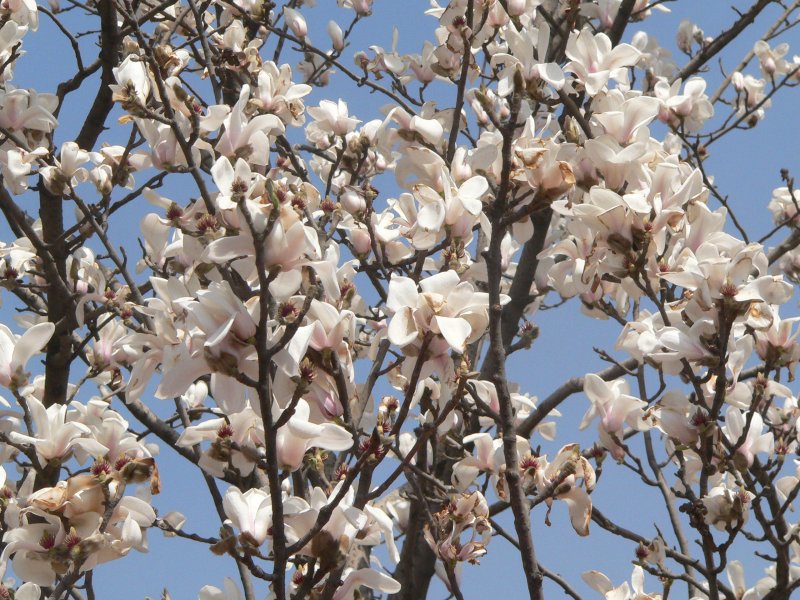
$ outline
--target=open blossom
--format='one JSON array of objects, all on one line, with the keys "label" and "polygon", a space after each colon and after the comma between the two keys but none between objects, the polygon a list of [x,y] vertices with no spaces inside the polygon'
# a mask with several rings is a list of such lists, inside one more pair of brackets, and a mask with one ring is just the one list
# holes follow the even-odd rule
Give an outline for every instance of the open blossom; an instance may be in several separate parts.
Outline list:
[{"label": "open blossom", "polygon": [[488,190],[488,181],[482,176],[473,176],[458,186],[446,170],[442,169],[440,181],[443,188],[442,195],[426,185],[418,184],[414,187],[414,195],[420,205],[416,219],[420,230],[414,237],[414,244],[419,250],[431,247],[445,234],[444,227],[454,238],[469,238],[473,227],[483,209],[482,198]]},{"label": "open blossom", "polygon": [[507,96],[514,88],[514,73],[519,72],[525,82],[536,84],[541,80],[559,91],[565,85],[566,77],[558,64],[544,62],[548,50],[550,35],[549,27],[544,23],[539,30],[529,26],[521,32],[510,22],[505,29],[505,37],[509,47],[510,53],[498,53],[493,56],[492,64],[503,64],[505,68],[500,75],[501,80],[498,86],[498,91],[501,97]]},{"label": "open blossom", "polygon": [[627,69],[637,63],[641,55],[637,49],[627,44],[618,44],[612,48],[611,40],[603,33],[593,34],[587,27],[577,33],[573,31],[570,35],[565,52],[571,62],[566,65],[565,70],[573,72],[583,85],[590,96],[594,96],[612,79],[622,82],[627,82]]},{"label": "open blossom", "polygon": [[770,77],[777,77],[785,74],[794,67],[784,57],[789,50],[789,44],[785,43],[781,43],[773,48],[764,40],[758,40],[755,44],[753,50],[758,58],[761,69],[765,76]]},{"label": "open blossom", "polygon": [[269,159],[270,137],[284,133],[284,125],[277,116],[270,114],[260,114],[250,117],[247,112],[247,108],[250,97],[250,87],[246,85],[241,88],[239,100],[224,120],[224,131],[220,136],[215,146],[216,151],[229,158],[245,155],[251,163],[258,165],[266,165]]},{"label": "open blossom", "polygon": [[639,428],[645,428],[642,419],[643,413],[642,409],[647,404],[642,400],[629,395],[627,382],[620,380],[606,382],[591,372],[585,376],[584,391],[589,398],[592,404],[584,416],[580,425],[581,429],[587,427],[596,416],[600,417],[598,428],[601,442],[605,448],[609,450],[618,461],[624,457],[624,450],[621,445],[622,441],[623,425],[627,423],[630,427]]},{"label": "open blossom", "polygon": [[126,110],[135,111],[137,106],[144,107],[150,94],[151,88],[150,76],[147,70],[146,62],[142,59],[133,55],[128,55],[119,66],[114,68],[113,72],[118,85],[111,85],[113,94],[112,99],[121,103]]},{"label": "open blossom", "polygon": [[58,101],[54,94],[39,94],[35,90],[19,89],[10,84],[6,84],[4,89],[0,91],[0,126],[15,131],[30,130],[42,132],[52,132],[59,123],[54,114]]},{"label": "open blossom", "polygon": [[601,594],[607,600],[661,600],[661,594],[645,594],[644,589],[645,578],[644,575],[644,569],[639,565],[635,565],[631,578],[631,585],[626,581],[619,586],[615,587],[609,578],[599,571],[589,571],[582,574],[582,578],[588,585]]},{"label": "open blossom", "polygon": [[80,183],[88,179],[88,171],[81,166],[90,160],[89,153],[82,149],[74,142],[66,142],[61,148],[59,161],[54,161],[56,165],[44,167],[41,170],[45,183],[51,192],[58,195],[68,195]]},{"label": "open blossom", "polygon": [[[355,498],[355,491],[351,486],[342,496],[340,501],[333,509],[330,518],[320,532],[316,542],[313,540],[298,553],[319,558],[328,548],[326,541],[331,540],[338,542],[338,550],[346,553],[357,540],[360,533],[367,525],[370,519],[365,512],[353,506]],[[299,501],[297,510],[286,519],[293,535],[300,539],[314,526],[319,516],[320,511],[324,509],[331,499],[338,496],[343,484],[339,482],[328,493],[319,487],[313,487],[308,496],[308,501]]]},{"label": "open blossom", "polygon": [[479,337],[488,325],[488,294],[475,291],[470,282],[461,282],[458,274],[453,271],[446,271],[422,280],[419,291],[413,280],[395,275],[390,282],[387,307],[395,313],[389,324],[389,340],[401,347],[414,343],[428,333],[441,336],[454,352],[464,353],[467,345]]},{"label": "open blossom", "polygon": [[12,333],[6,325],[0,323],[0,385],[14,389],[21,387],[27,382],[28,378],[25,368],[29,360],[44,347],[53,335],[55,328],[52,323],[47,322],[36,325],[27,330],[23,335],[19,336]]},{"label": "open blossom", "polygon": [[747,466],[751,466],[758,452],[772,453],[774,445],[772,432],[763,433],[763,419],[759,413],[754,412],[746,417],[737,407],[730,407],[726,413],[726,423],[725,434],[731,444],[736,448],[736,452]]},{"label": "open blossom", "polygon": [[570,444],[561,448],[552,462],[548,462],[546,456],[536,457],[522,463],[521,468],[531,469],[537,492],[542,493],[557,482],[553,497],[545,498],[548,506],[552,504],[553,498],[564,501],[567,505],[571,523],[576,532],[583,537],[589,535],[589,527],[592,511],[592,502],[590,496],[596,484],[595,471],[589,462],[581,453],[577,444]]},{"label": "open blossom", "polygon": [[455,496],[442,509],[434,515],[432,523],[426,523],[425,539],[438,558],[448,563],[466,562],[477,563],[479,558],[487,552],[486,547],[491,538],[492,529],[489,523],[489,510],[486,500],[480,492],[476,491]]},{"label": "open blossom", "polygon": [[30,443],[34,448],[41,461],[45,464],[52,459],[61,459],[71,452],[74,446],[82,446],[93,455],[100,456],[104,455],[107,450],[104,446],[90,436],[91,431],[89,427],[79,422],[67,420],[67,406],[55,404],[46,408],[35,396],[29,396],[27,400],[30,409],[36,435],[32,436],[18,432],[13,432],[10,438],[19,443]]},{"label": "open blossom", "polygon": [[347,450],[353,446],[353,439],[350,433],[342,427],[333,423],[327,423],[317,424],[309,422],[310,408],[307,402],[301,399],[294,410],[294,414],[290,417],[286,425],[279,430],[277,435],[278,459],[282,466],[293,471],[300,468],[306,451],[312,447],[338,451]]},{"label": "open blossom", "polygon": [[347,104],[341,99],[337,102],[326,100],[321,101],[320,105],[315,107],[308,107],[307,112],[315,120],[307,129],[307,135],[311,141],[318,142],[327,147],[329,136],[343,136],[352,131],[360,121],[349,115]]},{"label": "open blossom", "polygon": [[[480,473],[490,475],[493,486],[501,496],[506,496],[506,490],[497,487],[506,465],[502,438],[493,439],[489,433],[476,433],[463,437],[463,445],[473,444],[475,448],[475,456],[469,456],[454,464],[452,477],[453,483],[459,491],[464,491],[473,483]],[[526,439],[517,435],[516,449],[519,459],[530,452],[530,445]]]},{"label": "open blossom", "polygon": [[709,494],[701,499],[706,511],[704,517],[705,522],[721,531],[748,523],[751,501],[755,498],[755,494],[742,488],[737,488],[733,483],[726,479],[718,485],[709,490]]},{"label": "open blossom", "polygon": [[258,85],[253,91],[253,97],[251,101],[256,104],[265,112],[277,115],[284,123],[297,126],[303,124],[305,108],[303,98],[309,94],[312,88],[305,84],[293,83],[291,67],[287,64],[277,65],[271,61],[267,61],[262,66],[258,74]]},{"label": "open blossom", "polygon": [[226,515],[234,527],[240,531],[242,535],[246,535],[248,541],[256,546],[260,546],[267,538],[272,522],[272,507],[270,494],[260,489],[250,489],[243,493],[236,487],[229,487],[223,499],[223,507]]},{"label": "open blossom", "polygon": [[687,80],[683,85],[683,93],[680,94],[681,80],[676,80],[670,85],[665,79],[661,79],[656,83],[654,91],[655,95],[663,104],[658,118],[674,127],[683,127],[687,133],[693,133],[699,131],[707,120],[714,115],[714,109],[705,92],[706,88],[705,80],[695,77]]},{"label": "open blossom", "polygon": [[[800,355],[800,318],[790,311],[800,275],[800,194],[788,164],[768,206],[776,228],[757,236],[705,157],[718,154],[719,140],[757,125],[775,98],[800,83],[800,56],[790,57],[791,9],[755,45],[736,24],[714,39],[686,19],[677,28],[677,58],[639,25],[672,3],[649,0],[429,0],[430,39],[383,42],[359,38],[374,0],[172,2],[89,2],[95,26],[70,33],[72,7],[37,8],[36,0],[0,0],[0,209],[14,238],[0,242],[0,295],[9,313],[0,333],[0,512],[0,599],[92,593],[90,572],[103,563],[149,550],[148,529],[159,526],[171,544],[202,540],[241,566],[241,582],[227,578],[199,589],[199,600],[305,597],[356,600],[365,595],[422,597],[437,574],[453,597],[497,532],[524,551],[529,521],[582,537],[597,529],[635,539],[631,579],[588,571],[582,580],[607,600],[659,600],[683,580],[694,598],[712,597],[712,577],[725,600],[759,600],[787,594],[800,582],[800,528],[795,511],[800,483],[800,400],[793,380]],[[211,531],[160,501],[159,448],[206,479],[221,522]],[[606,493],[623,471],[660,490],[676,529],[641,530],[611,509]],[[15,86],[41,13],[76,51],[52,60],[53,94]],[[587,375],[578,347],[593,335],[578,322],[547,328],[549,315],[571,307],[619,332],[614,350],[595,349],[613,367]],[[752,51],[715,93],[704,77],[714,63],[730,66],[727,43]],[[748,588],[736,551],[767,557],[766,575]],[[382,97],[387,106],[321,93],[339,77],[337,86]],[[553,335],[564,337],[568,355],[521,354]],[[593,445],[580,446],[554,417],[573,415]],[[580,376],[548,390],[556,362]],[[88,98],[84,125],[68,113]],[[743,140],[737,156],[763,150]],[[311,42],[332,15],[321,47]],[[158,208],[138,213],[141,197]],[[64,58],[78,70],[60,74]],[[134,241],[119,245],[121,229]]]}]

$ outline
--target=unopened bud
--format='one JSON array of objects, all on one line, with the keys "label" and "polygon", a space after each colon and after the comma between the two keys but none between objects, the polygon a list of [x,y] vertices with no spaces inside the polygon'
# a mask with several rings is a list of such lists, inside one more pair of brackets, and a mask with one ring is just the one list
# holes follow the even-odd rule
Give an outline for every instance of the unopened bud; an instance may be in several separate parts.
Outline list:
[{"label": "unopened bud", "polygon": [[338,24],[332,20],[328,22],[327,31],[330,37],[332,42],[332,46],[335,51],[340,52],[344,49],[344,39],[342,30]]},{"label": "unopened bud", "polygon": [[305,38],[308,33],[308,29],[306,21],[300,12],[285,5],[283,9],[285,18],[287,24],[297,38]]}]

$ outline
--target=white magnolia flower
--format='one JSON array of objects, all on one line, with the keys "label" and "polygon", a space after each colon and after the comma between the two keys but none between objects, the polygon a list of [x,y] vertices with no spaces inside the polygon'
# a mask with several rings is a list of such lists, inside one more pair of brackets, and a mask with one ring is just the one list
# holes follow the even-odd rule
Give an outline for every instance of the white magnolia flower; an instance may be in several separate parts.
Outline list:
[{"label": "white magnolia flower", "polygon": [[198,600],[242,600],[242,595],[236,583],[230,577],[224,577],[224,590],[220,590],[219,588],[209,585],[204,586],[200,591],[198,595]]},{"label": "white magnolia flower", "polygon": [[90,160],[90,156],[88,152],[79,148],[76,143],[71,141],[63,144],[60,153],[60,160],[54,161],[55,165],[43,167],[40,171],[47,187],[53,194],[62,195],[67,195],[80,183],[88,180],[89,174],[87,170],[81,166]]},{"label": "white magnolia flower", "polygon": [[30,395],[26,398],[35,429],[35,436],[27,435],[20,432],[13,432],[8,435],[14,442],[19,443],[31,444],[35,449],[41,463],[45,464],[52,459],[62,459],[70,453],[74,446],[79,446],[91,455],[98,456],[103,456],[109,451],[106,447],[90,436],[91,432],[90,428],[82,423],[67,420],[67,406],[58,404],[51,405],[47,409],[34,395]]},{"label": "white magnolia flower", "polygon": [[545,23],[538,29],[531,27],[524,27],[521,32],[510,22],[505,30],[505,36],[510,52],[494,54],[491,61],[492,65],[501,64],[505,67],[499,75],[498,94],[502,97],[508,96],[514,88],[514,73],[519,72],[525,81],[531,83],[543,81],[557,90],[564,88],[566,80],[564,73],[558,63],[544,63],[550,40],[550,29]]},{"label": "white magnolia flower", "polygon": [[590,96],[594,96],[612,79],[622,82],[627,82],[627,69],[637,63],[641,56],[640,51],[628,44],[619,44],[612,48],[611,40],[603,33],[593,34],[590,29],[584,28],[577,34],[573,31],[570,35],[565,51],[566,56],[572,60],[565,66],[565,70],[573,72],[583,85]]},{"label": "white magnolia flower", "polygon": [[[310,407],[307,401],[301,399],[297,404],[291,417],[286,424],[278,430],[277,439],[278,460],[280,465],[293,471],[299,469],[302,465],[305,452],[310,448],[314,447],[336,451],[342,451],[350,449],[353,444],[352,435],[344,428],[333,423],[327,423],[317,424],[309,422]],[[280,413],[276,412],[276,419]]]},{"label": "white magnolia flower", "polygon": [[599,415],[598,431],[602,445],[611,452],[615,459],[620,460],[624,457],[624,450],[621,445],[623,425],[627,423],[631,427],[644,430],[645,426],[642,421],[643,409],[648,403],[628,394],[629,388],[627,382],[621,379],[607,382],[595,374],[591,373],[584,377],[584,392],[592,403],[581,422],[579,428],[584,429],[593,421],[595,417]]},{"label": "white magnolia flower", "polygon": [[47,322],[33,326],[20,336],[14,335],[6,325],[0,323],[0,385],[13,389],[19,388],[27,383],[29,374],[25,372],[25,366],[32,356],[42,350],[54,333],[55,327],[53,323]]},{"label": "white magnolia flower", "polygon": [[470,282],[462,282],[455,271],[449,270],[422,280],[420,284],[421,293],[411,278],[394,275],[390,283],[387,307],[395,313],[390,322],[388,332],[391,342],[402,347],[413,343],[428,333],[441,336],[453,351],[463,354],[467,345],[482,335],[488,325],[488,293],[476,292]]},{"label": "white magnolia flower", "polygon": [[346,569],[342,585],[338,588],[333,597],[333,600],[353,600],[355,591],[358,587],[365,587],[389,594],[393,594],[401,591],[401,584],[389,576],[369,568],[356,569]]},{"label": "white magnolia flower", "polygon": [[746,416],[742,411],[735,407],[730,407],[727,411],[725,416],[726,424],[724,431],[729,442],[735,447],[737,452],[748,467],[752,465],[757,453],[764,453],[771,454],[774,447],[774,440],[772,432],[763,433],[763,420],[760,414],[755,411]]},{"label": "white magnolia flower", "polygon": [[269,530],[272,523],[272,506],[270,494],[260,489],[251,489],[243,493],[236,487],[231,487],[227,490],[223,500],[223,507],[226,515],[231,524],[243,534],[248,536],[249,540],[259,546],[267,539]]},{"label": "white magnolia flower", "polygon": [[113,93],[112,99],[124,104],[136,101],[143,107],[146,103],[151,91],[151,85],[150,76],[144,60],[134,55],[129,55],[112,71],[118,84],[110,86]]}]

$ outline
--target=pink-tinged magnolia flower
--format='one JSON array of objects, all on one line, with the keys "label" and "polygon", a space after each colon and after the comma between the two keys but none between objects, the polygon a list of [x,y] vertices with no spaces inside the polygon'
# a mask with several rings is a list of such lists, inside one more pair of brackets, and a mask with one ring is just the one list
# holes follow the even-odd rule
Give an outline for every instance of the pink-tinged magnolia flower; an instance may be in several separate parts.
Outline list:
[{"label": "pink-tinged magnolia flower", "polygon": [[337,0],[338,6],[343,7],[351,8],[360,16],[369,16],[372,12],[372,5],[374,0]]},{"label": "pink-tinged magnolia flower", "polygon": [[32,356],[40,351],[48,343],[54,332],[55,328],[53,323],[47,322],[35,325],[20,336],[14,335],[6,325],[0,323],[0,385],[12,389],[16,389],[27,384],[29,373],[25,372],[25,366]]},{"label": "pink-tinged magnolia flower", "polygon": [[35,90],[17,89],[7,83],[4,90],[0,91],[0,127],[16,131],[27,129],[48,133],[53,131],[58,125],[58,121],[53,113],[58,106],[58,98],[52,94],[37,94]]},{"label": "pink-tinged magnolia flower", "polygon": [[11,19],[16,23],[33,31],[37,31],[38,27],[38,9],[35,0],[4,0],[2,8],[5,14],[10,14]]},{"label": "pink-tinged magnolia flower", "polygon": [[284,6],[283,11],[286,23],[292,31],[295,36],[299,38],[305,38],[308,33],[308,27],[305,19],[300,11],[293,9],[288,6]]},{"label": "pink-tinged magnolia flower", "polygon": [[327,27],[327,31],[331,39],[333,49],[338,52],[341,52],[344,48],[344,38],[342,29],[334,20],[330,20]]},{"label": "pink-tinged magnolia flower", "polygon": [[[487,553],[486,546],[491,538],[492,528],[489,522],[489,508],[485,498],[479,491],[455,496],[438,512],[433,515],[433,519],[426,525],[424,533],[425,539],[438,558],[450,564],[465,561],[476,564],[479,558]],[[466,532],[470,537],[462,537]]]},{"label": "pink-tinged magnolia flower", "polygon": [[471,283],[461,282],[457,273],[449,270],[422,280],[419,292],[415,283],[409,278],[394,275],[390,283],[387,306],[394,314],[389,325],[389,339],[398,346],[404,347],[417,341],[428,333],[441,336],[453,351],[463,354],[467,345],[482,335],[488,325],[488,294],[475,291]]},{"label": "pink-tinged magnolia flower", "polygon": [[668,436],[687,446],[693,446],[697,440],[702,427],[708,420],[706,412],[691,403],[685,394],[677,390],[670,390],[646,413],[645,419],[652,422]]},{"label": "pink-tinged magnolia flower", "polygon": [[567,43],[565,54],[572,61],[565,66],[565,70],[573,72],[582,84],[590,96],[594,96],[607,84],[609,79],[614,79],[621,82],[627,82],[627,69],[637,63],[641,56],[640,51],[628,44],[619,44],[612,48],[611,40],[603,33],[593,34],[589,28],[584,28],[578,33],[572,32]]},{"label": "pink-tinged magnolia flower", "polygon": [[788,43],[781,43],[773,48],[769,47],[769,43],[763,40],[757,40],[754,45],[753,51],[758,58],[761,69],[765,77],[770,78],[784,75],[795,67],[784,58],[790,47]]},{"label": "pink-tinged magnolia flower", "polygon": [[684,85],[682,95],[680,91],[682,81],[678,79],[671,84],[665,79],[659,80],[654,87],[654,95],[662,104],[659,116],[660,120],[667,123],[676,128],[682,126],[687,133],[693,133],[699,131],[707,120],[714,115],[714,108],[705,92],[706,86],[706,81],[698,77],[687,79]]},{"label": "pink-tinged magnolia flower", "polygon": [[624,450],[621,444],[624,423],[637,429],[645,429],[646,425],[642,422],[643,410],[647,403],[628,394],[629,388],[627,382],[621,379],[607,382],[595,374],[591,373],[584,377],[584,392],[592,403],[582,419],[579,428],[584,429],[593,421],[596,416],[600,417],[598,428],[600,440],[603,446],[611,452],[615,459],[620,460],[624,457]]},{"label": "pink-tinged magnolia flower", "polygon": [[[601,124],[607,134],[612,136],[619,144],[626,145],[634,141],[640,141],[647,142],[649,138],[649,130],[647,125],[658,116],[660,108],[660,102],[655,98],[648,96],[638,96],[627,99],[615,110],[604,110],[594,114],[593,118]],[[609,93],[609,97],[615,92],[620,95],[619,90],[613,90]]]},{"label": "pink-tinged magnolia flower", "polygon": [[749,111],[752,111],[749,115],[747,122],[751,127],[757,124],[765,115],[765,109],[771,107],[771,100],[766,92],[767,81],[763,79],[759,79],[751,75],[744,75],[739,72],[734,72],[731,77],[732,84],[738,93],[736,101],[737,111],[737,115],[743,115]]},{"label": "pink-tinged magnolia flower", "polygon": [[259,106],[264,112],[277,115],[284,123],[299,126],[304,122],[305,107],[302,99],[310,93],[312,88],[306,84],[297,84],[292,81],[291,67],[287,64],[278,66],[271,61],[267,61],[262,66],[258,74],[258,86],[253,92],[252,102]]}]

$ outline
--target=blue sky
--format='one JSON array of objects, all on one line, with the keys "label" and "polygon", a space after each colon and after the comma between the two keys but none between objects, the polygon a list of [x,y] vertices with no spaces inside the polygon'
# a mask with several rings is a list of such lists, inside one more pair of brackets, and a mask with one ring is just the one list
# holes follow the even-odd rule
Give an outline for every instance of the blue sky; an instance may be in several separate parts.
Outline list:
[{"label": "blue sky", "polygon": [[[776,96],[766,118],[753,132],[735,132],[712,149],[706,166],[756,239],[771,227],[770,215],[766,208],[773,188],[781,186],[779,171],[783,166],[799,174],[800,122],[795,115],[796,95],[790,91]],[[122,560],[100,567],[94,577],[98,598],[158,598],[162,587],[168,587],[174,600],[196,597],[198,589],[208,583],[221,587],[223,575],[237,576],[230,559],[212,555],[203,545],[179,539],[166,540],[155,530],[150,536],[151,552],[143,556],[134,552]],[[605,367],[592,351],[593,345],[611,350],[620,328],[615,323],[592,321],[580,314],[578,304],[571,302],[559,309],[539,314],[536,321],[542,331],[531,352],[516,355],[510,363],[510,375],[524,390],[544,397],[568,378]],[[593,568],[604,572],[617,584],[629,578],[634,547],[630,542],[619,542],[595,528],[589,538],[579,538],[571,529],[564,506],[556,502],[551,516],[552,528],[544,526],[545,508],[540,505],[531,516],[538,557],[546,567],[563,574],[587,599],[595,596],[579,580],[579,573]],[[342,61],[350,67],[352,52],[374,44],[388,49],[392,43],[392,27],[400,28],[399,51],[419,52],[423,40],[431,38],[437,20],[421,15],[429,3],[422,0],[376,0],[374,17],[359,24]],[[638,484],[609,459],[593,500],[604,513],[648,537],[656,534],[652,523],[668,524],[658,494]],[[204,535],[216,535],[219,527],[204,484],[197,471],[181,464],[182,459],[167,449],[159,459],[165,492],[154,502],[160,511],[179,510],[188,515],[187,530]],[[41,92],[55,90],[56,83],[72,74],[74,63],[69,46],[42,14],[40,31],[25,38],[24,49],[29,53],[19,61],[13,84],[23,87],[32,86]],[[626,39],[640,26],[656,36],[672,52],[680,64],[685,60],[674,47],[675,32],[681,19],[692,19],[712,37],[736,18],[730,2],[717,0],[669,3],[673,14],[656,13],[649,21],[629,27]],[[524,595],[519,557],[504,539],[494,539],[481,567],[465,566],[463,584],[467,599],[500,592],[512,598]],[[308,106],[323,98],[343,97],[350,103],[350,111],[364,121],[380,117],[377,109],[386,102],[338,76],[329,87],[315,93]],[[593,428],[577,433],[576,425],[589,403],[580,393],[563,404],[557,444],[534,438],[552,456],[561,443],[576,441],[588,446],[597,439]],[[311,39],[324,47],[327,42],[325,27],[329,18],[336,18],[343,27],[353,12],[335,7],[334,0],[318,0],[318,7],[304,11],[311,28]],[[90,86],[89,93],[79,92],[70,96],[60,118],[61,126],[56,137],[59,144],[73,136],[94,93]],[[752,32],[726,50],[725,65],[729,68],[744,56],[759,33],[768,27],[777,11],[770,9],[758,20]],[[151,209],[142,202],[119,215],[119,239],[135,256],[139,253],[130,225]],[[760,563],[744,548],[737,558],[750,560],[748,583],[762,576]],[[184,204],[188,198],[184,187],[173,184],[163,193]],[[116,126],[116,131],[100,140],[121,143],[129,132]],[[719,79],[716,63],[708,75],[711,91]],[[445,598],[446,592],[440,584],[430,598]],[[85,57],[93,57],[95,49],[84,43]],[[34,211],[35,199],[22,199],[30,211]],[[283,59],[294,65],[298,59],[286,52]],[[380,190],[388,197],[394,194],[386,183]],[[797,313],[796,305],[788,305],[789,315]],[[169,413],[172,404],[168,403],[158,407]],[[513,531],[507,518],[500,521]]]}]

